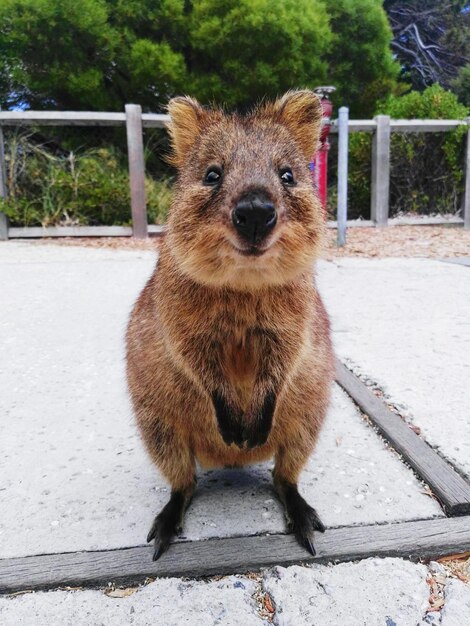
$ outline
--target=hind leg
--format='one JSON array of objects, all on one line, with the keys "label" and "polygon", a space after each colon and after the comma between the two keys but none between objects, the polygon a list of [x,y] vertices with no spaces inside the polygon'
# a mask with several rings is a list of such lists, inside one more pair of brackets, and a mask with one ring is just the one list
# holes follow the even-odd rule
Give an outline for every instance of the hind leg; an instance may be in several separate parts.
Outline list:
[{"label": "hind leg", "polygon": [[156,561],[168,548],[174,535],[178,534],[181,530],[185,512],[190,503],[195,486],[195,479],[193,479],[193,483],[185,488],[181,489],[172,489],[171,495],[170,499],[159,514],[155,518],[147,537],[147,542],[154,540],[154,549],[153,560]]},{"label": "hind leg", "polygon": [[188,441],[175,429],[161,423],[153,423],[151,427],[143,428],[144,440],[153,459],[171,486],[171,498],[155,518],[147,537],[148,542],[154,540],[154,548],[153,560],[157,560],[168,548],[173,537],[181,531],[185,512],[189,505],[196,485],[195,466],[195,460]]},{"label": "hind leg", "polygon": [[309,452],[304,451],[299,441],[299,445],[289,444],[289,449],[283,448],[279,449],[276,455],[275,467],[273,472],[274,486],[279,498],[283,504],[289,525],[296,537],[297,541],[313,555],[316,553],[313,542],[313,536],[315,529],[323,533],[325,528],[314,508],[310,506],[300,494],[297,485],[300,472],[308,458]]}]

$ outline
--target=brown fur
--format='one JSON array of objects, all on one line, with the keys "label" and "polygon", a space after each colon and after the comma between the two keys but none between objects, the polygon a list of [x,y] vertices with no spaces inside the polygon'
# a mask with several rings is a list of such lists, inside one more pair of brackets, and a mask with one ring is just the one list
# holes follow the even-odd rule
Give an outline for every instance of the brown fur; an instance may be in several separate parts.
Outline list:
[{"label": "brown fur", "polygon": [[[180,169],[168,223],[168,232],[162,244],[158,265],[135,305],[127,332],[128,382],[140,430],[152,458],[174,489],[190,495],[194,486],[195,461],[204,466],[242,465],[275,457],[275,480],[295,485],[300,472],[313,449],[328,406],[333,369],[328,319],[315,285],[313,265],[321,244],[323,225],[320,203],[312,188],[308,162],[319,138],[321,111],[318,99],[310,91],[290,92],[275,103],[262,106],[245,118],[205,109],[189,98],[176,98],[169,103],[173,150],[172,162]],[[240,242],[231,221],[231,212],[240,195],[251,189],[263,189],[276,207],[279,221],[263,246],[263,255],[242,255]],[[217,391],[249,432],[257,423],[268,392],[276,399],[273,423],[266,443],[250,449],[225,444],[218,427],[211,394]],[[223,182],[218,190],[201,184],[208,166],[217,165],[223,169]],[[297,185],[287,188],[279,181],[279,170],[287,165],[293,171]]]}]

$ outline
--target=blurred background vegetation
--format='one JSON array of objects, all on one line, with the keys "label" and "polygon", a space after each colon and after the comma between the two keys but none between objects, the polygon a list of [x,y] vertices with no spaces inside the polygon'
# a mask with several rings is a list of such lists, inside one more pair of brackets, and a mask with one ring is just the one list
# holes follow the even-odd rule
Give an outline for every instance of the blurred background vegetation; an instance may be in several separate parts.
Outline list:
[{"label": "blurred background vegetation", "polygon": [[[146,112],[161,112],[172,95],[187,93],[206,103],[213,103],[244,111],[263,97],[274,97],[291,88],[332,84],[337,87],[333,104],[349,106],[351,118],[369,118],[380,112],[396,117],[466,118],[470,101],[470,13],[467,1],[425,0],[191,0],[0,0],[0,105],[5,109],[122,111],[126,102],[140,103]],[[127,224],[130,219],[125,133],[109,130],[57,128],[4,129],[9,196],[2,206],[13,224]],[[458,211],[462,187],[463,129],[450,134],[392,136],[391,206],[393,211],[435,212]],[[145,131],[149,220],[159,223],[164,221],[171,197],[170,186],[173,174],[162,158],[167,148],[164,131]],[[350,154],[350,216],[368,217],[370,182],[370,134],[352,134]],[[333,145],[330,205],[332,215],[335,210],[334,149]]]}]

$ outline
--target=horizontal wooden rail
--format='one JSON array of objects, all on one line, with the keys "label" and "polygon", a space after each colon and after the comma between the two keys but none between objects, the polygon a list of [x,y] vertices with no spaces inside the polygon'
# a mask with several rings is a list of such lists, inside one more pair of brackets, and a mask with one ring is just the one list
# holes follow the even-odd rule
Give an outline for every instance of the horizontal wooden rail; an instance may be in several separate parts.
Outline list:
[{"label": "horizontal wooden rail", "polygon": [[[47,111],[0,111],[0,126],[34,125],[61,126],[124,126],[126,123],[126,114],[117,112],[99,112]],[[142,126],[149,128],[159,127],[163,129],[169,121],[169,116],[164,114],[142,114]]]},{"label": "horizontal wooden rail", "polygon": [[36,125],[67,126],[71,125],[90,126],[115,126],[124,125],[126,121],[125,113],[99,112],[50,111],[0,111],[0,125],[5,126],[30,125]]},{"label": "horizontal wooden rail", "polygon": [[142,116],[142,121],[143,127],[148,128],[158,127],[161,128],[165,127],[170,121],[170,116],[163,114],[147,114],[143,113]]},{"label": "horizontal wooden rail", "polygon": [[[446,132],[454,130],[460,126],[468,126],[467,120],[450,120],[418,119],[406,120],[398,119],[390,119],[390,128],[392,132]],[[375,132],[377,129],[377,121],[375,120],[349,120],[348,132]],[[338,120],[332,120],[330,133],[338,133]]]},{"label": "horizontal wooden rail", "polygon": [[[87,226],[82,226],[32,227],[9,227],[8,238],[23,239],[69,237],[123,237],[132,236],[133,232],[132,227],[124,226]],[[163,235],[166,228],[164,225],[148,225],[148,231],[149,235]]]},{"label": "horizontal wooden rail", "polygon": [[[356,120],[350,119],[348,123],[348,132],[374,132],[377,126],[375,120]],[[336,119],[331,121],[330,132],[336,134],[338,131],[338,120]]]},{"label": "horizontal wooden rail", "polygon": [[[90,111],[86,112],[64,111],[0,111],[0,126],[32,125],[58,125],[101,126],[124,126],[126,122],[126,114],[119,112],[96,112]],[[392,132],[444,132],[453,130],[461,125],[468,126],[467,120],[451,120],[417,119],[410,120],[390,119],[390,125]],[[164,114],[142,113],[142,126],[148,128],[165,127],[170,119],[169,115]],[[364,120],[349,120],[348,132],[374,132],[378,128],[376,119]],[[338,121],[332,119],[331,126],[331,132],[336,134]]]},{"label": "horizontal wooden rail", "polygon": [[433,119],[413,120],[390,119],[390,125],[392,132],[445,132],[454,130],[460,126],[467,126],[468,124],[466,120],[437,120]]}]

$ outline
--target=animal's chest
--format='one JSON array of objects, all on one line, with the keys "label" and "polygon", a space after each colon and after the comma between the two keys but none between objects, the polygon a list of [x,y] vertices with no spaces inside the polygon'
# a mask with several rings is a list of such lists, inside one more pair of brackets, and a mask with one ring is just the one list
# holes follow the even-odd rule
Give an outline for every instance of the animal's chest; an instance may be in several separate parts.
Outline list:
[{"label": "animal's chest", "polygon": [[251,397],[261,357],[259,343],[255,335],[247,331],[241,331],[241,332],[230,334],[220,348],[221,352],[220,355],[221,365],[225,376],[238,395],[242,408],[246,408]]}]

